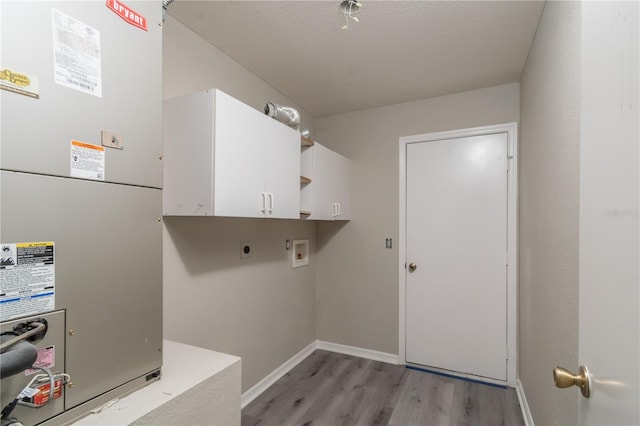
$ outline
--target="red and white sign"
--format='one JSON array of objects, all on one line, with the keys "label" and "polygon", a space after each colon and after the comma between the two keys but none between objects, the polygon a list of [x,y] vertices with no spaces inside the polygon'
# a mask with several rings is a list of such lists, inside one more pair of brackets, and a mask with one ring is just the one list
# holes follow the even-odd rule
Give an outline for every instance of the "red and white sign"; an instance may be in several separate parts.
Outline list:
[{"label": "red and white sign", "polygon": [[127,22],[132,25],[147,31],[147,22],[146,18],[141,15],[137,12],[125,5],[121,2],[117,0],[107,0],[106,4],[108,8],[115,12],[119,16]]},{"label": "red and white sign", "polygon": [[[45,383],[47,384],[42,385],[37,388],[38,392],[32,397],[32,403],[37,406],[36,409],[44,405],[48,402],[51,395],[50,390],[50,383]],[[58,399],[62,394],[62,379],[56,379],[54,382],[54,388],[53,399]]]}]

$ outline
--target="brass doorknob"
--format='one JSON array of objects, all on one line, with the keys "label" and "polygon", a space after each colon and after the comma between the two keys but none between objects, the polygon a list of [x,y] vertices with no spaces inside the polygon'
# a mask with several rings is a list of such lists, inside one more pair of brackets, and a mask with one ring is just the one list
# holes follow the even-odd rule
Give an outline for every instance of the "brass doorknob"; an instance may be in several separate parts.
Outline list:
[{"label": "brass doorknob", "polygon": [[409,270],[410,272],[414,272],[417,268],[417,267],[416,263],[412,262],[409,265]]},{"label": "brass doorknob", "polygon": [[582,395],[586,398],[590,398],[591,378],[589,372],[586,366],[580,366],[577,374],[574,374],[567,370],[561,367],[556,367],[553,371],[555,385],[559,388],[567,388],[575,385],[580,388]]}]

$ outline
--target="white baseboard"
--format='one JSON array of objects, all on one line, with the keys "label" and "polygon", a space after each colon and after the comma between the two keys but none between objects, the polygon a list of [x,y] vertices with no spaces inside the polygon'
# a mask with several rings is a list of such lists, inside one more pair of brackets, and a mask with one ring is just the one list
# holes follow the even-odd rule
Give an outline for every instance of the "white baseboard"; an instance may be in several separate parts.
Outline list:
[{"label": "white baseboard", "polygon": [[521,408],[524,421],[526,426],[535,426],[532,416],[524,391],[521,381],[517,378],[516,385],[516,390],[519,401]]},{"label": "white baseboard", "polygon": [[241,409],[247,406],[263,392],[317,349],[327,350],[332,352],[339,353],[392,364],[399,364],[399,359],[398,355],[340,344],[316,340],[310,344],[287,361],[270,373],[263,379],[241,395]]},{"label": "white baseboard", "polygon": [[317,340],[317,349],[320,349],[329,351],[358,357],[392,364],[399,364],[399,359],[398,355],[367,349],[345,345]]},{"label": "white baseboard", "polygon": [[317,349],[317,339],[269,374],[263,379],[241,395],[241,409],[249,404],[263,392],[302,361],[310,355],[313,351]]}]

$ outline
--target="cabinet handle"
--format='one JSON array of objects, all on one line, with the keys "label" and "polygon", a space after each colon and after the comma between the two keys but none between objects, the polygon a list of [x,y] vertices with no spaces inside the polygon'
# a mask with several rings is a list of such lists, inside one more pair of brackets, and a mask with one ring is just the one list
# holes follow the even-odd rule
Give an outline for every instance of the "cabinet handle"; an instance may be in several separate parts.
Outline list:
[{"label": "cabinet handle", "polygon": [[273,212],[274,206],[274,194],[272,193],[268,193],[269,197],[269,202],[270,200],[268,212],[271,213]]},{"label": "cabinet handle", "polygon": [[337,215],[338,208],[337,207],[337,203],[332,203],[332,217],[336,217]]},{"label": "cabinet handle", "polygon": [[266,194],[265,192],[261,192],[262,200],[262,205],[261,212],[264,213],[266,212]]},{"label": "cabinet handle", "polygon": [[336,203],[337,208],[337,212],[336,216],[340,216],[341,212],[341,205],[340,203]]}]

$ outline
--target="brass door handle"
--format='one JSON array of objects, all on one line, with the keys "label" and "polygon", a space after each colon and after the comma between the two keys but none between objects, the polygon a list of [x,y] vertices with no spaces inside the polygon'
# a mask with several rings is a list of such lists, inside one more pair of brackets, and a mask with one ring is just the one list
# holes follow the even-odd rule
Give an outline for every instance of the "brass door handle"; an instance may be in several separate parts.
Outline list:
[{"label": "brass door handle", "polygon": [[559,388],[567,388],[575,385],[580,388],[582,395],[586,398],[590,398],[591,378],[589,372],[586,366],[580,366],[577,374],[574,374],[567,370],[561,367],[556,367],[553,371],[555,385]]},{"label": "brass door handle", "polygon": [[410,272],[414,272],[417,268],[417,267],[416,263],[412,262],[411,262],[408,267],[408,268]]}]

